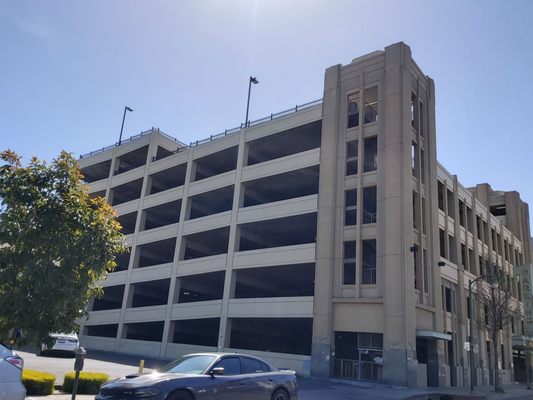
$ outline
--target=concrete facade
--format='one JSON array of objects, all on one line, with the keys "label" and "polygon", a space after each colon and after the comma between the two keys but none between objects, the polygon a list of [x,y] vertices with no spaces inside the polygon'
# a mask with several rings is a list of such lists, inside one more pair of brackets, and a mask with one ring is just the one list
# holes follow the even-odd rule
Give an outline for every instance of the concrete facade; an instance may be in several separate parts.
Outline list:
[{"label": "concrete facade", "polygon": [[[468,354],[464,349],[468,334],[467,296],[468,282],[483,274],[485,264],[495,265],[511,277],[509,289],[519,297],[512,267],[531,263],[529,210],[516,192],[495,192],[486,184],[467,189],[437,162],[436,148],[434,83],[414,63],[409,47],[400,42],[342,65],[332,66],[325,71],[323,99],[197,143],[184,144],[154,129],[120,144],[82,157],[79,161],[91,194],[105,196],[116,209],[131,249],[130,256],[119,256],[119,268],[103,282],[105,296],[90,303],[88,320],[82,322],[81,343],[90,348],[168,358],[199,350],[243,350],[260,356],[280,367],[290,367],[305,375],[375,381],[402,386],[468,386]],[[513,379],[513,338],[521,335],[520,321],[502,331],[503,382]],[[491,365],[488,360],[486,332],[476,327],[479,349],[475,362],[479,382],[488,383]]]}]

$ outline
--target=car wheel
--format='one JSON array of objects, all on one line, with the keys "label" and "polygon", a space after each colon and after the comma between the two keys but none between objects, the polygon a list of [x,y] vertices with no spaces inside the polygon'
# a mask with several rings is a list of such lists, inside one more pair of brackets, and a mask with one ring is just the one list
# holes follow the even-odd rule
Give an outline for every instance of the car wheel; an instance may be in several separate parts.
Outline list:
[{"label": "car wheel", "polygon": [[271,399],[272,400],[290,400],[290,397],[286,390],[282,389],[276,389],[273,393]]},{"label": "car wheel", "polygon": [[173,392],[168,396],[166,400],[193,400],[193,398],[191,394],[186,391],[180,390]]}]

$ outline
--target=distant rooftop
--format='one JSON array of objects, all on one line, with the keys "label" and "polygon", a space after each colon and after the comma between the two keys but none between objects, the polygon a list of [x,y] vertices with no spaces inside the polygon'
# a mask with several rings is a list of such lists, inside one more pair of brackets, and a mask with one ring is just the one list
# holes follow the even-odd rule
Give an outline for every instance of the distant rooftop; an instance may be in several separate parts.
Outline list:
[{"label": "distant rooftop", "polygon": [[[176,138],[165,133],[158,128],[153,128],[145,131],[121,141],[121,144],[128,143],[154,132],[158,133],[177,143],[178,147],[177,150],[184,148],[191,148],[223,137],[237,133],[245,127],[245,123],[241,123],[240,126],[231,129],[227,129],[224,131],[201,140],[190,142],[189,145],[183,143]],[[318,99],[301,105],[296,105],[295,107],[276,113],[272,113],[268,116],[252,121],[248,121],[248,127],[254,126],[301,111],[320,104],[322,103],[322,99]],[[119,146],[118,142],[115,143],[88,153],[80,155],[80,159],[100,153]]]}]

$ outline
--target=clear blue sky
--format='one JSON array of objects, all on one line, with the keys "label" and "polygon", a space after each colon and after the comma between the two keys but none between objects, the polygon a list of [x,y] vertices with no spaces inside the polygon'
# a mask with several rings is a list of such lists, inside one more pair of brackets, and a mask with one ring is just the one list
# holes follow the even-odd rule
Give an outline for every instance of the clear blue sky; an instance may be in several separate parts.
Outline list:
[{"label": "clear blue sky", "polygon": [[438,160],[466,186],[488,181],[495,189],[519,191],[523,199],[533,205],[532,169],[533,119],[533,1],[428,1],[258,0],[210,1],[68,0],[56,1],[0,0],[0,149],[11,148],[27,159],[33,155],[49,161],[64,149],[77,155],[114,143],[118,138],[124,104],[136,110],[127,116],[124,136],[130,136],[154,126],[187,143],[236,126],[244,120],[248,75],[257,75],[261,83],[253,88],[250,117],[254,119],[322,97],[324,69],[336,63],[348,64],[353,58],[402,40],[409,45],[415,59],[424,72],[435,80],[438,148]]}]

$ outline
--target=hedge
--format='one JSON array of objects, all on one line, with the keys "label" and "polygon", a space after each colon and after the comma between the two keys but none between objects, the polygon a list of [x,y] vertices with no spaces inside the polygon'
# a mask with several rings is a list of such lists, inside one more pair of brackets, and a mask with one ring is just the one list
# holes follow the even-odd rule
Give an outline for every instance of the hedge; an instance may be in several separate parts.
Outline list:
[{"label": "hedge", "polygon": [[24,369],[22,375],[22,382],[26,389],[27,395],[49,395],[53,393],[54,383],[56,378],[53,374],[47,373],[26,369]]},{"label": "hedge", "polygon": [[[77,394],[97,394],[101,385],[109,380],[109,375],[104,373],[84,372],[80,372],[79,383],[78,382]],[[72,393],[73,385],[75,377],[75,372],[70,372],[65,375],[62,388],[62,391],[68,393]]]}]

